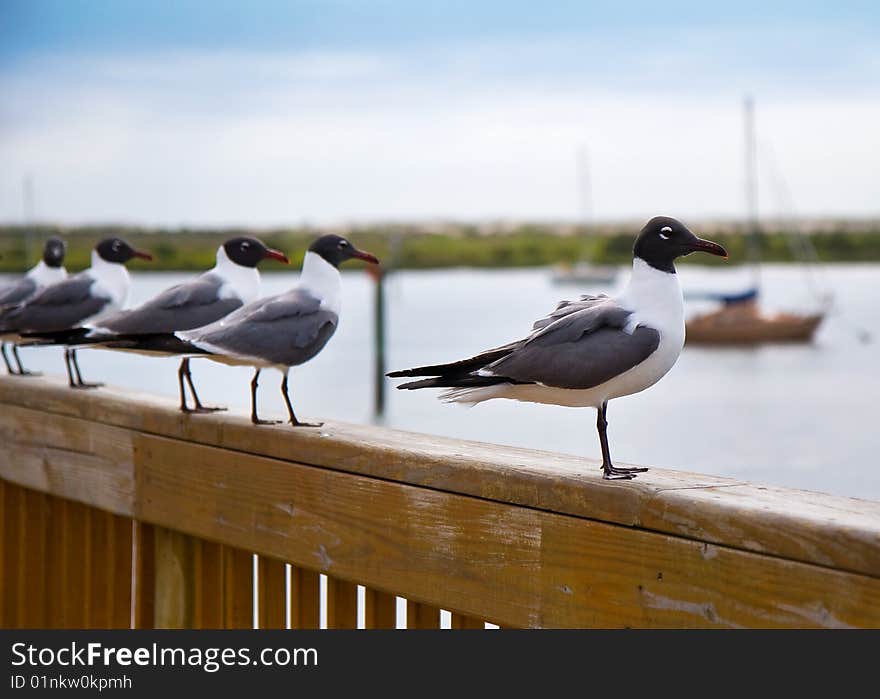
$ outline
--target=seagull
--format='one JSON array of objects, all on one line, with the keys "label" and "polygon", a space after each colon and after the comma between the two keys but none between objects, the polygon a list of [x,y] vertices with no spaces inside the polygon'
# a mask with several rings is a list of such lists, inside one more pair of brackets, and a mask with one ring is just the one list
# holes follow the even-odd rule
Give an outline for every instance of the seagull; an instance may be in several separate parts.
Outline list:
[{"label": "seagull", "polygon": [[683,298],[673,261],[698,250],[727,259],[727,251],[718,244],[699,238],[682,223],[672,217],[661,216],[650,219],[640,232],[633,248],[633,268],[628,288],[618,297],[584,295],[577,302],[562,301],[551,314],[535,322],[528,337],[459,361],[392,372],[388,377],[431,377],[398,385],[398,389],[448,388],[439,398],[449,402],[473,404],[496,398],[575,407],[597,408],[597,428],[603,459],[601,468],[605,480],[628,480],[649,469],[615,467],[612,462],[607,437],[607,404],[612,399],[641,392],[656,383],[673,367],[683,349],[685,334]]},{"label": "seagull", "polygon": [[[259,296],[260,276],[256,266],[263,260],[269,258],[288,264],[289,260],[281,251],[271,249],[254,237],[235,237],[224,242],[217,250],[215,266],[189,282],[170,287],[137,308],[119,311],[85,328],[76,328],[67,333],[51,334],[48,342],[34,344],[57,344],[100,347],[122,340],[135,340],[144,336],[162,335],[197,328],[214,322],[246,304],[256,300]],[[203,405],[196,391],[189,366],[190,358],[185,356],[179,365],[178,376],[182,412],[210,412],[223,409]],[[191,410],[187,404],[184,380],[188,384],[196,407]]]},{"label": "seagull", "polygon": [[[66,249],[65,243],[60,237],[52,236],[45,242],[42,259],[19,280],[0,287],[0,308],[20,304],[31,298],[43,289],[66,278],[67,272],[63,265]],[[0,352],[9,374],[23,376],[34,375],[23,367],[19,356],[17,344],[12,343],[12,353],[17,365],[17,370],[13,369],[6,352],[6,341],[0,341]]]},{"label": "seagull", "polygon": [[253,367],[255,371],[251,384],[251,421],[255,424],[278,424],[278,421],[260,419],[257,410],[257,390],[260,373],[264,368],[277,368],[282,374],[281,392],[288,411],[290,423],[295,426],[320,427],[322,423],[307,423],[299,421],[294,412],[288,389],[289,368],[306,363],[320,352],[335,332],[338,325],[341,302],[341,279],[338,266],[349,259],[360,259],[372,264],[379,264],[376,257],[355,247],[346,239],[337,235],[324,235],[313,242],[306,253],[298,284],[287,292],[257,300],[240,308],[214,323],[196,329],[134,341],[108,343],[107,347],[207,358],[220,363]]},{"label": "seagull", "polygon": [[[136,250],[121,238],[107,238],[97,244],[91,253],[91,267],[44,289],[25,302],[0,311],[0,334],[45,333],[65,331],[78,326],[93,324],[117,311],[126,304],[130,288],[130,276],[124,265],[134,257],[152,260],[152,255]],[[65,348],[65,361],[70,388],[92,388],[100,385],[83,382],[76,356],[76,350]]]}]

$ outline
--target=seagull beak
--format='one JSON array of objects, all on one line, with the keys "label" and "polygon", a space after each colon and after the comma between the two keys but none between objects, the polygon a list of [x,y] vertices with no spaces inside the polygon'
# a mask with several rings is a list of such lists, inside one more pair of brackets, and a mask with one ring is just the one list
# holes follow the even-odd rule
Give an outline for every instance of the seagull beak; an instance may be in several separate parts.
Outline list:
[{"label": "seagull beak", "polygon": [[264,258],[269,258],[274,259],[285,264],[289,264],[289,260],[285,254],[278,250],[274,249],[267,249],[264,254]]},{"label": "seagull beak", "polygon": [[724,247],[716,243],[698,238],[690,245],[690,252],[699,251],[722,257],[726,260],[728,259],[728,253]]},{"label": "seagull beak", "polygon": [[153,261],[153,256],[149,253],[143,251],[135,250],[133,253],[133,257],[143,259],[147,261]]},{"label": "seagull beak", "polygon": [[352,249],[351,254],[352,257],[365,261],[371,264],[379,264],[379,260],[373,255],[367,252],[355,249]]}]

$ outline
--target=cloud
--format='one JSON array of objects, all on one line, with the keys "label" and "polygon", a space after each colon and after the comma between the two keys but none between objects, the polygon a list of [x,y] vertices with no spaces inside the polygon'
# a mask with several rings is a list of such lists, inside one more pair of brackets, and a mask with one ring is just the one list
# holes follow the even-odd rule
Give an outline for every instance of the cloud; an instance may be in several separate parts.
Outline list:
[{"label": "cloud", "polygon": [[574,153],[580,143],[589,147],[596,216],[603,217],[645,216],[661,211],[686,216],[735,215],[741,211],[741,99],[744,88],[757,86],[759,133],[772,146],[778,170],[785,174],[800,213],[878,213],[874,173],[880,101],[857,76],[877,61],[872,46],[855,41],[820,68],[810,69],[813,46],[798,61],[777,61],[771,70],[759,36],[725,45],[725,35],[693,31],[660,38],[645,51],[644,36],[585,38],[571,35],[533,42],[455,43],[404,51],[179,51],[156,54],[45,55],[0,76],[3,171],[0,175],[0,219],[19,219],[21,175],[31,172],[37,185],[37,213],[50,220],[204,224],[235,223],[270,225],[304,221],[441,217],[573,218],[577,213]]}]

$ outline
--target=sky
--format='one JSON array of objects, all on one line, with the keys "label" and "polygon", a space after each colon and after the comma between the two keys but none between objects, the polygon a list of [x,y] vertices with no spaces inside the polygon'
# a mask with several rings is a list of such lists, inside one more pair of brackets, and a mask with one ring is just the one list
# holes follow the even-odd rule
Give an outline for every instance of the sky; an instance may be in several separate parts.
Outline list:
[{"label": "sky", "polygon": [[486,1],[430,3],[324,0],[317,2],[155,0],[1,0],[0,16],[0,221],[18,223],[26,218],[23,181],[32,182],[34,218],[57,223],[125,223],[168,226],[283,225],[432,220],[621,220],[667,214],[686,218],[730,218],[744,215],[742,102],[747,93],[755,99],[759,160],[759,210],[763,216],[880,216],[880,5],[873,3],[554,2]]}]

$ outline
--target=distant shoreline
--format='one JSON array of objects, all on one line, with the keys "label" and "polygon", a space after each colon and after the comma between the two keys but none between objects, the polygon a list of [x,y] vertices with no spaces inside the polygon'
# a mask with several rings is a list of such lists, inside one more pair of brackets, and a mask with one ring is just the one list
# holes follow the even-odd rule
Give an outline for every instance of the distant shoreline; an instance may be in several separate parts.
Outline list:
[{"label": "distant shoreline", "polygon": [[[268,244],[285,251],[296,266],[313,238],[325,232],[334,232],[349,236],[360,246],[376,254],[388,268],[423,269],[460,267],[487,268],[531,267],[575,263],[584,259],[599,264],[628,264],[635,232],[629,224],[607,224],[593,228],[568,224],[519,224],[487,225],[447,224],[385,225],[321,228],[304,227],[284,229],[252,230],[241,228],[209,229],[151,229],[128,226],[0,226],[0,272],[20,272],[31,266],[39,257],[39,249],[48,235],[62,235],[68,243],[67,269],[76,270],[88,266],[90,250],[95,241],[114,234],[125,238],[137,247],[152,251],[156,260],[151,264],[137,263],[132,268],[157,271],[205,270],[213,265],[215,252],[222,241],[235,235],[254,235]],[[790,263],[809,259],[810,247],[801,245],[808,238],[820,262],[880,262],[880,221],[828,222],[823,225],[811,223],[809,233],[786,234],[777,224],[768,224],[761,238],[761,260],[770,263]],[[727,246],[732,264],[748,263],[747,238],[736,223],[697,225],[698,234]],[[26,252],[26,235],[29,231],[34,248],[29,256]],[[713,258],[703,256],[693,263],[720,264]]]}]

